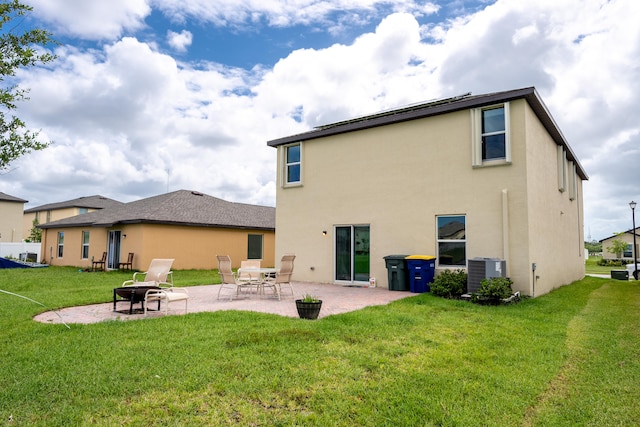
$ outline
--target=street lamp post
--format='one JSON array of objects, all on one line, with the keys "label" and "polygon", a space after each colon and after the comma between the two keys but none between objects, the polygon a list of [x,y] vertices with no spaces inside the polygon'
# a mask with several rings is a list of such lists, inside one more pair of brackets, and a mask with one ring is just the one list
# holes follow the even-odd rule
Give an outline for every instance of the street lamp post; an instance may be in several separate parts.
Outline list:
[{"label": "street lamp post", "polygon": [[636,241],[636,236],[635,215],[636,202],[632,201],[628,204],[632,210],[633,237],[633,245],[634,267],[634,279],[638,280],[638,274],[637,272],[638,268],[637,257],[636,248],[637,250]]}]

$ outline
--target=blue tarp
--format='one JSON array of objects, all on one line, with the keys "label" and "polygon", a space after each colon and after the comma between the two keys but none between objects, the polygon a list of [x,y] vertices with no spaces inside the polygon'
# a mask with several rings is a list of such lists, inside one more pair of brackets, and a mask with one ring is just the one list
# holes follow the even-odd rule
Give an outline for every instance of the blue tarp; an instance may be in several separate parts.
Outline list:
[{"label": "blue tarp", "polygon": [[46,267],[46,264],[41,264],[24,262],[12,260],[0,257],[0,269],[7,268],[21,268],[42,267]]}]

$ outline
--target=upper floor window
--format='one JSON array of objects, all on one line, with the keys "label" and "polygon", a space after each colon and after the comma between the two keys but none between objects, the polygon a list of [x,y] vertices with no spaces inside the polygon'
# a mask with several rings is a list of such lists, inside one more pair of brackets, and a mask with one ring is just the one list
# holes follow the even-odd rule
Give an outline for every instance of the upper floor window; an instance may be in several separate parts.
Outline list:
[{"label": "upper floor window", "polygon": [[83,214],[88,213],[88,208],[84,207],[80,207],[82,208],[78,208],[78,214]]},{"label": "upper floor window", "polygon": [[437,257],[439,266],[451,266],[466,267],[466,217],[463,215],[446,215],[437,217],[437,237],[438,253]]},{"label": "upper floor window", "polygon": [[285,185],[290,184],[297,184],[301,182],[301,145],[299,144],[289,145],[285,147]]},{"label": "upper floor window", "polygon": [[511,151],[509,129],[509,103],[472,110],[473,136],[473,145],[472,158],[473,166],[477,166],[510,163],[511,161]]}]

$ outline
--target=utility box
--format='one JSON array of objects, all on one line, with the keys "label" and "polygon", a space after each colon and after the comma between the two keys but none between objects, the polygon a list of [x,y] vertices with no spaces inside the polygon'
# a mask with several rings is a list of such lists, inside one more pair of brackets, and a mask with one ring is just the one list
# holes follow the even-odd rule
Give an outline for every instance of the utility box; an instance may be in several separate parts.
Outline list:
[{"label": "utility box", "polygon": [[486,258],[476,257],[478,258],[469,259],[468,262],[467,293],[474,293],[479,291],[481,283],[484,279],[499,277],[506,277],[506,261],[496,258]]}]

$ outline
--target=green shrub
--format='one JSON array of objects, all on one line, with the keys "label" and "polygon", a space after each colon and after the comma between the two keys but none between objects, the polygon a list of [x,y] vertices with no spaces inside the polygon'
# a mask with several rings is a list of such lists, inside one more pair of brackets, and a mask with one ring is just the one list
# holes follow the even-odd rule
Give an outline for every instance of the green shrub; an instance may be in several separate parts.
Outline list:
[{"label": "green shrub", "polygon": [[502,300],[510,297],[513,294],[512,287],[513,282],[510,278],[500,277],[490,278],[482,280],[479,290],[474,300],[477,302],[486,302],[490,304],[499,304]]},{"label": "green shrub", "polygon": [[602,258],[597,261],[598,266],[613,267],[619,267],[627,263],[622,260],[618,259],[604,259]]},{"label": "green shrub", "polygon": [[457,270],[446,270],[439,274],[430,285],[430,289],[431,293],[437,296],[453,299],[459,297],[467,291],[467,274],[464,270]]}]

